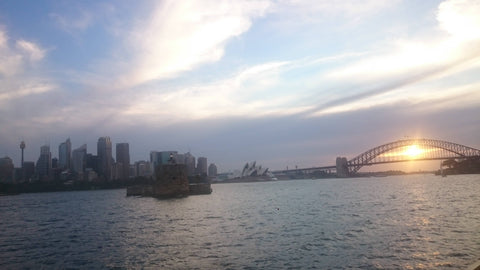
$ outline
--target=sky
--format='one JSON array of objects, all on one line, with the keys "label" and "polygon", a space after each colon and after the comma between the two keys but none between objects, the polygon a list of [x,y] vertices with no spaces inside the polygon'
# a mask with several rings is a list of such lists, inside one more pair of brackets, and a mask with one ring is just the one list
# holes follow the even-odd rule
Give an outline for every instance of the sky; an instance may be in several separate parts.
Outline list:
[{"label": "sky", "polygon": [[351,158],[379,145],[405,138],[425,138],[449,141],[480,149],[480,0],[413,1],[391,0],[329,0],[149,1],[76,1],[48,0],[42,1],[0,0],[0,156],[10,156],[18,167],[20,163],[20,141],[26,141],[25,161],[37,161],[42,144],[50,144],[53,157],[58,157],[58,145],[70,137],[74,149],[86,143],[88,153],[96,154],[96,142],[100,136],[110,136],[112,143],[129,142],[131,161],[148,160],[151,150],[190,152],[196,157],[204,156],[222,172],[239,169],[247,162],[254,161],[273,170],[277,169],[333,165],[337,156]]}]

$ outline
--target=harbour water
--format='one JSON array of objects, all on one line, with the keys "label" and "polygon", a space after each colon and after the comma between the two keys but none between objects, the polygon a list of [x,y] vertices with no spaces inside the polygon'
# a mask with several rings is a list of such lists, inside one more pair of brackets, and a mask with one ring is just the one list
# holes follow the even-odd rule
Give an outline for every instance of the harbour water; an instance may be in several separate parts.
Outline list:
[{"label": "harbour water", "polygon": [[441,177],[430,175],[411,175],[373,178],[304,180],[252,183],[217,184],[212,186],[213,194],[166,200],[143,197],[125,197],[125,190],[109,190],[27,194],[0,197],[0,269],[40,268],[103,269],[107,268],[198,269],[346,269],[464,269],[480,258],[480,175],[468,175]]}]

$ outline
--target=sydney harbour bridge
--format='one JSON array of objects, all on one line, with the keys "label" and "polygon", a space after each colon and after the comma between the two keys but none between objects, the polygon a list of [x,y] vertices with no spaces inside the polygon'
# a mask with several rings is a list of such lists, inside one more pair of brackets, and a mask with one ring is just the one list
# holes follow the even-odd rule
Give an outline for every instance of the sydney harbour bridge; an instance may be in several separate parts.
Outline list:
[{"label": "sydney harbour bridge", "polygon": [[273,172],[275,174],[281,174],[302,173],[307,174],[318,171],[331,173],[336,172],[337,177],[346,177],[355,175],[362,167],[380,164],[385,164],[403,162],[417,161],[440,160],[457,159],[480,158],[480,150],[459,144],[440,140],[421,138],[423,139],[405,139],[392,142],[378,146],[368,150],[349,160],[344,157],[337,157],[335,165],[328,166],[316,167],[277,171]]}]

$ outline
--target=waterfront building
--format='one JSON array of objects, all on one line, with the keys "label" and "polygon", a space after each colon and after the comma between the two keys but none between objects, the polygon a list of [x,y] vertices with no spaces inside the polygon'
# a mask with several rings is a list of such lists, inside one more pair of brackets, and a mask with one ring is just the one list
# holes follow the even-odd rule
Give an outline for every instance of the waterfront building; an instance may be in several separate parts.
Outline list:
[{"label": "waterfront building", "polygon": [[262,166],[256,164],[256,161],[253,162],[249,163],[246,163],[241,173],[241,177],[248,177],[259,176],[263,176],[267,175],[268,171],[268,168],[262,168]]},{"label": "waterfront building", "polygon": [[59,166],[57,166],[61,169],[68,170],[66,169],[71,169],[71,145],[70,138],[67,139],[67,140],[59,145]]},{"label": "waterfront building", "polygon": [[123,164],[120,162],[114,162],[112,166],[112,174],[111,176],[112,180],[120,180],[124,179],[123,172]]},{"label": "waterfront building", "polygon": [[160,161],[158,160],[160,160],[160,156],[158,151],[151,151],[150,154],[150,162],[152,165],[154,167],[158,165]]},{"label": "waterfront building", "polygon": [[40,148],[40,155],[37,161],[36,168],[36,173],[38,177],[39,180],[45,180],[47,181],[51,179],[52,167],[52,161],[50,149],[50,146],[46,145],[45,145]]},{"label": "waterfront building", "polygon": [[139,161],[135,162],[135,172],[136,176],[143,177],[148,177],[152,176],[153,172],[152,168],[151,167],[151,163],[147,161]]},{"label": "waterfront building", "polygon": [[87,157],[87,148],[86,144],[83,144],[83,145],[73,151],[72,156],[73,165],[72,167],[74,172],[82,178],[82,176],[84,172],[86,167]]},{"label": "waterfront building", "polygon": [[174,160],[178,153],[177,151],[151,151],[150,154],[150,161],[154,168],[155,168],[159,165],[168,164],[170,159],[170,155],[172,155]]},{"label": "waterfront building", "polygon": [[112,179],[112,166],[113,164],[112,159],[113,161],[112,152],[112,144],[110,139],[111,138],[107,136],[105,137],[101,137],[98,139],[97,146],[97,152],[99,164],[98,163],[99,171],[99,176],[104,178],[104,179],[108,181]]},{"label": "waterfront building", "polygon": [[217,166],[213,163],[211,163],[208,168],[208,176],[212,177],[216,177],[217,175]]},{"label": "waterfront building", "polygon": [[207,159],[206,157],[199,157],[197,163],[197,174],[202,175],[207,175],[208,170],[208,166]]},{"label": "waterfront building", "polygon": [[127,143],[117,143],[116,146],[116,160],[119,172],[117,176],[117,179],[123,179],[121,180],[129,179],[130,173],[130,163],[129,148],[129,144]]},{"label": "waterfront building", "polygon": [[24,161],[23,164],[23,166],[24,180],[30,182],[33,176],[34,176],[35,170],[35,163],[32,161]]},{"label": "waterfront building", "polygon": [[9,182],[13,181],[14,169],[13,161],[10,157],[6,156],[4,158],[0,158],[0,182]]},{"label": "waterfront building", "polygon": [[185,164],[187,168],[187,175],[189,176],[193,176],[195,173],[195,168],[196,160],[194,156],[189,152],[185,154],[184,155]]},{"label": "waterfront building", "polygon": [[185,164],[185,154],[179,154],[177,153],[174,158],[177,164]]},{"label": "waterfront building", "polygon": [[98,176],[99,172],[99,160],[97,155],[92,155],[94,154],[87,153],[86,160],[86,168],[89,168],[93,170]]},{"label": "waterfront building", "polygon": [[136,168],[134,164],[131,164],[129,167],[129,173],[130,177],[133,177],[134,178],[138,176],[136,172]]},{"label": "waterfront building", "polygon": [[84,177],[85,181],[89,181],[90,182],[96,180],[98,177],[97,173],[91,168],[86,168],[84,172]]}]

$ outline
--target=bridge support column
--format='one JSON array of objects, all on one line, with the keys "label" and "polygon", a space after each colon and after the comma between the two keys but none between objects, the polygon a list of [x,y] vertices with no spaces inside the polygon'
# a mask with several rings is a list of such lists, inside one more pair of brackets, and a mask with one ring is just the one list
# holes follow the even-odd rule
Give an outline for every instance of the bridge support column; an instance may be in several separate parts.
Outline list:
[{"label": "bridge support column", "polygon": [[347,177],[349,176],[349,172],[347,164],[348,164],[347,159],[344,157],[337,157],[336,160],[336,167],[337,177]]}]

